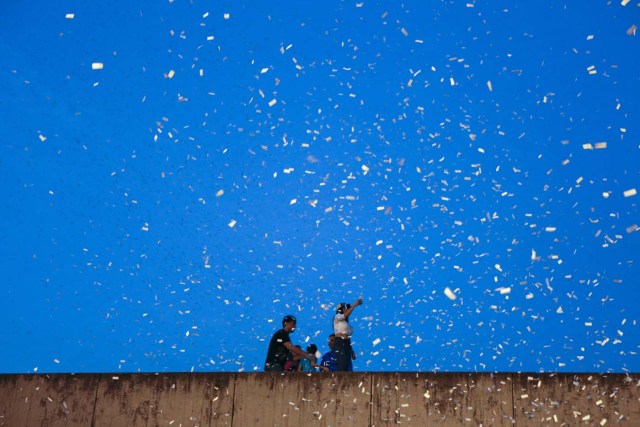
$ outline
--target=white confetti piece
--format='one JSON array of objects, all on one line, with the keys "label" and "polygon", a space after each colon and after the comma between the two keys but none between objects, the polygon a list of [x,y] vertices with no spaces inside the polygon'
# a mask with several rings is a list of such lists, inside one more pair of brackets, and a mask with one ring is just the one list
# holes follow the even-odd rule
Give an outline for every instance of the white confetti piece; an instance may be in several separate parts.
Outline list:
[{"label": "white confetti piece", "polygon": [[76,14],[71,13],[67,13],[65,16],[66,19],[74,19],[75,15]]},{"label": "white confetti piece", "polygon": [[270,108],[271,107],[274,106],[277,102],[277,100],[276,99],[272,99],[268,104]]},{"label": "white confetti piece", "polygon": [[230,14],[228,13],[224,13],[223,18],[226,20],[230,19]]},{"label": "white confetti piece", "polygon": [[104,64],[100,62],[96,62],[92,63],[92,69],[95,70],[102,70],[104,68]]},{"label": "white confetti piece", "polygon": [[216,193],[216,197],[222,197],[220,196],[224,195],[224,190],[222,189],[218,190]]},{"label": "white confetti piece", "polygon": [[372,342],[373,346],[379,345],[378,344],[382,341],[379,338],[377,338]]},{"label": "white confetti piece", "polygon": [[229,227],[233,228],[236,224],[237,223],[236,220],[231,220],[228,224]]},{"label": "white confetti piece", "polygon": [[453,291],[448,287],[447,286],[444,290],[444,294],[451,300],[453,301],[454,300],[457,298]]},{"label": "white confetti piece", "polygon": [[624,191],[624,197],[628,197],[635,196],[637,194],[637,190],[634,188]]}]

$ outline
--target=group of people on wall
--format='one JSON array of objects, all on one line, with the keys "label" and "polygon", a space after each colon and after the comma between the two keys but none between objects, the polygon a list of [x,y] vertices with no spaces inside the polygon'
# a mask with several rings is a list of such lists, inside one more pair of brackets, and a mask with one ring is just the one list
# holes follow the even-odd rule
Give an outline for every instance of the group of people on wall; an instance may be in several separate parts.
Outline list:
[{"label": "group of people on wall", "polygon": [[351,338],[353,334],[353,329],[349,322],[349,318],[355,308],[364,302],[360,297],[354,304],[339,303],[336,308],[336,312],[333,318],[334,333],[330,335],[328,343],[330,350],[324,354],[319,363],[316,355],[318,347],[314,344],[310,344],[305,351],[299,346],[293,345],[289,335],[296,329],[296,318],[290,315],[285,316],[282,321],[282,329],[275,332],[270,341],[263,370],[281,372],[292,371],[313,372],[318,371],[353,371],[353,360],[357,359],[351,343]]}]

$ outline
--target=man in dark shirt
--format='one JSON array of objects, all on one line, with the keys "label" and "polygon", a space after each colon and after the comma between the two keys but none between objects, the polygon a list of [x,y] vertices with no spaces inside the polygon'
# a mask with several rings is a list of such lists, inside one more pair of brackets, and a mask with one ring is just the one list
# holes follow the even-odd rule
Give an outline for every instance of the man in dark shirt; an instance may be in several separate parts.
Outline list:
[{"label": "man in dark shirt", "polygon": [[293,345],[288,335],[295,330],[296,324],[296,318],[290,315],[286,315],[282,321],[282,329],[278,330],[272,337],[270,342],[264,367],[264,371],[284,371],[284,365],[288,358],[289,352],[302,357],[309,358],[307,354],[299,348]]}]

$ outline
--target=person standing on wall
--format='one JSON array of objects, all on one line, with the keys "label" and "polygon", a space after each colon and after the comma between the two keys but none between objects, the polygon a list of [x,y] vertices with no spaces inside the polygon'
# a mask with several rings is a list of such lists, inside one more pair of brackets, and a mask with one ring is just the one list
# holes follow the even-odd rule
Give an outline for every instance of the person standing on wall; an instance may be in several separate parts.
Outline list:
[{"label": "person standing on wall", "polygon": [[349,323],[349,317],[357,306],[362,305],[363,301],[361,296],[353,305],[345,303],[338,304],[333,322],[335,337],[333,350],[336,355],[336,371],[352,371],[352,365],[351,360],[353,352],[351,345],[351,337],[353,333],[353,329]]},{"label": "person standing on wall", "polygon": [[282,321],[282,329],[278,330],[272,337],[270,342],[264,367],[264,371],[284,371],[284,366],[287,361],[289,353],[302,357],[308,357],[306,353],[300,348],[292,345],[289,335],[296,329],[296,318],[290,315],[286,315]]}]

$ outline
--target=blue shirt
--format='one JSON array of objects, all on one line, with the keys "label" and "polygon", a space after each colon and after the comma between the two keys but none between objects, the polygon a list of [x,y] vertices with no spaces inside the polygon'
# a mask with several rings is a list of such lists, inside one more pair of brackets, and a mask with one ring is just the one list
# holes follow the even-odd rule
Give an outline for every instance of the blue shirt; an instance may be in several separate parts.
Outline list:
[{"label": "blue shirt", "polygon": [[311,365],[311,361],[305,358],[304,358],[300,360],[301,371],[304,372],[316,372],[316,369]]},{"label": "blue shirt", "polygon": [[323,355],[321,361],[320,365],[323,366],[327,367],[331,372],[336,371],[337,367],[337,357],[336,353],[332,350]]}]

